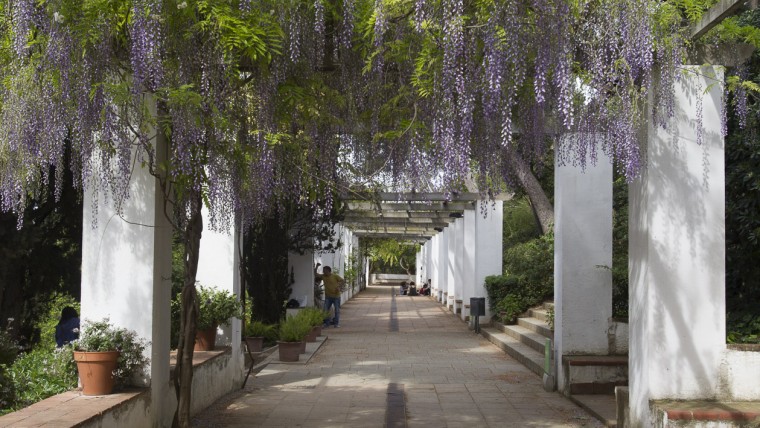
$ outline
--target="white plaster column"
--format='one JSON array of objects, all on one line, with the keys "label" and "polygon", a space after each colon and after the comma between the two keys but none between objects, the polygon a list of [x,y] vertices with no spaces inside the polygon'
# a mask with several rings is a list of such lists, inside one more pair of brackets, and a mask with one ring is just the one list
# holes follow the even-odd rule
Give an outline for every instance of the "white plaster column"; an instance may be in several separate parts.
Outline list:
[{"label": "white plaster column", "polygon": [[444,292],[447,292],[448,288],[448,276],[447,272],[448,268],[448,235],[447,230],[449,229],[445,227],[444,231],[438,234],[439,238],[438,253],[438,277],[439,287],[438,294],[439,296],[438,301],[445,306],[447,303],[445,299]]},{"label": "white plaster column", "polygon": [[[721,392],[719,366],[725,350],[725,308],[724,145],[720,130],[720,107],[724,87],[708,76],[715,76],[722,83],[722,69],[708,67],[686,66],[692,72],[675,85],[675,113],[666,130],[650,123],[646,131],[646,167],[630,187],[629,261],[630,335],[629,366],[630,426],[650,426],[654,421],[649,409],[651,399],[711,399]],[[697,97],[702,97],[702,124],[704,141],[697,145]]]},{"label": "white plaster column", "polygon": [[288,252],[288,275],[292,273],[294,282],[291,286],[291,294],[289,299],[295,299],[304,303],[303,307],[309,307],[314,306],[314,266],[316,262],[314,259],[314,255],[312,251],[307,251],[303,254],[299,254],[294,252]]},{"label": "white plaster column", "polygon": [[425,247],[420,247],[420,249],[415,253],[414,258],[415,273],[414,274],[414,283],[417,284],[417,287],[420,288],[422,284],[422,273],[425,267],[422,262],[425,258]]},{"label": "white plaster column", "polygon": [[443,231],[447,236],[446,269],[447,285],[446,290],[448,294],[448,299],[445,303],[447,307],[453,309],[454,301],[456,294],[456,287],[457,283],[456,270],[457,244],[459,235],[457,230],[456,223],[452,223]]},{"label": "white plaster column", "polygon": [[432,280],[432,286],[431,295],[437,302],[440,299],[438,290],[440,289],[439,282],[439,258],[440,248],[439,250],[440,242],[440,232],[431,238],[430,242],[431,246],[430,262],[430,272],[429,274]]},{"label": "white plaster column", "polygon": [[[610,159],[599,150],[596,165],[587,165],[585,169],[571,165],[555,165],[555,233],[554,254],[555,348],[559,365],[563,355],[606,355],[610,352],[607,334],[612,313],[612,285],[611,276],[612,254],[612,165]],[[563,392],[568,381],[560,368],[557,372],[558,389]],[[573,135],[564,137],[562,144],[572,144]]]},{"label": "white plaster column", "polygon": [[[196,279],[200,285],[226,291],[237,296],[241,296],[240,277],[240,256],[239,249],[240,241],[239,230],[236,226],[230,231],[216,231],[211,229],[209,222],[210,216],[208,210],[204,205],[202,210],[204,226],[201,238],[198,267]],[[232,347],[232,355],[241,357],[235,359],[242,369],[243,361],[241,351],[242,321],[235,317],[228,326],[220,326],[217,333],[217,344]]]},{"label": "white plaster column", "polygon": [[[463,297],[465,284],[464,267],[464,218],[457,218],[453,224],[455,227],[456,237],[455,256],[453,261],[454,267],[454,275],[455,279],[454,286],[454,294],[455,298],[454,307],[454,313],[458,309],[462,318],[464,317],[464,302]],[[461,302],[459,304],[455,303],[457,299]]]},{"label": "white plaster column", "polygon": [[[170,397],[169,382],[170,305],[171,281],[171,245],[172,229],[163,211],[163,194],[157,181],[138,161],[129,185],[130,198],[124,201],[120,214],[109,204],[103,203],[103,194],[97,204],[98,212],[93,214],[94,196],[92,190],[85,190],[83,200],[82,272],[81,282],[81,319],[95,321],[108,317],[115,326],[135,330],[139,336],[150,342],[145,353],[150,359],[145,381],[151,388],[151,413],[156,425],[170,424],[174,409],[166,405],[166,397]],[[156,144],[156,158],[159,162],[167,158],[167,145],[162,137]],[[91,226],[97,222],[97,229]]]},{"label": "white plaster column", "polygon": [[476,214],[475,219],[476,250],[475,265],[475,280],[474,297],[486,297],[486,319],[490,318],[491,314],[489,307],[488,296],[484,285],[485,277],[492,275],[501,275],[503,271],[503,201],[496,201],[480,200],[476,205],[475,210]]},{"label": "white plaster column", "polygon": [[481,296],[476,296],[476,277],[475,272],[476,254],[477,250],[476,245],[476,231],[475,226],[477,214],[475,210],[469,209],[464,211],[463,224],[463,241],[461,247],[463,251],[462,261],[463,265],[462,274],[463,281],[462,294],[463,307],[461,317],[464,320],[469,317],[470,309],[464,307],[470,305],[470,298],[475,297],[483,297]]},{"label": "white plaster column", "polygon": [[[425,276],[421,279],[426,282],[428,279],[433,280],[433,237],[425,243],[426,252],[425,250]],[[431,296],[434,290],[430,290]]]}]

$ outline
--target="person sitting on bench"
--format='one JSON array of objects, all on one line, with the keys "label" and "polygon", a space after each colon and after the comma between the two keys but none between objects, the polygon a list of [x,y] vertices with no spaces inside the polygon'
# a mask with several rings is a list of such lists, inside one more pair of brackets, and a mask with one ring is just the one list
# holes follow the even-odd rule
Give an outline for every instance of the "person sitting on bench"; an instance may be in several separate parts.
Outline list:
[{"label": "person sitting on bench", "polygon": [[399,294],[400,295],[407,295],[408,287],[407,283],[406,281],[402,281],[400,285]]}]

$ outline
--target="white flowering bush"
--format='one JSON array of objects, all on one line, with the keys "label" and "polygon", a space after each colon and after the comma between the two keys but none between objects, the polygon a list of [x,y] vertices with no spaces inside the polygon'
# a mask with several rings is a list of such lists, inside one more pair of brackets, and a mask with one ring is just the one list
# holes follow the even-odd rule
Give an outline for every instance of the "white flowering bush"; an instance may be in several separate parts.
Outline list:
[{"label": "white flowering bush", "polygon": [[133,384],[134,377],[141,372],[147,362],[144,352],[148,342],[138,336],[135,331],[124,328],[116,328],[107,318],[100,321],[84,321],[79,338],[70,345],[75,351],[95,352],[120,351],[117,367],[114,373],[117,383],[123,386]]}]

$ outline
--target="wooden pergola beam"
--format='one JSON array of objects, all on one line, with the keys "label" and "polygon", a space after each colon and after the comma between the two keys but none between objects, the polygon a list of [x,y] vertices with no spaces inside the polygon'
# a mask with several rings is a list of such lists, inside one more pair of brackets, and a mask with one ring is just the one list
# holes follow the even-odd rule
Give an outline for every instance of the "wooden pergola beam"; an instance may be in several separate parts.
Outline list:
[{"label": "wooden pergola beam", "polygon": [[354,226],[394,227],[425,227],[430,228],[437,227],[446,228],[450,223],[446,221],[434,221],[431,219],[402,219],[382,218],[366,219],[346,219],[340,222],[350,228]]}]

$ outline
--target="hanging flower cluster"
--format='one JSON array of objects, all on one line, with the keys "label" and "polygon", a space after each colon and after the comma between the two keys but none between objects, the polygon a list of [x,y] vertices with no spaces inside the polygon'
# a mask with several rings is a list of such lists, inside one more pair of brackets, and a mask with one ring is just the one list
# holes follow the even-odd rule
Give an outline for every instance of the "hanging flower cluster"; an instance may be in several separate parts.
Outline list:
[{"label": "hanging flower cluster", "polygon": [[[50,175],[71,167],[80,185],[90,188],[97,197],[120,202],[129,196],[130,170],[143,163],[159,172],[153,148],[157,135],[165,135],[171,146],[168,168],[171,181],[185,190],[203,194],[211,204],[213,223],[225,227],[236,214],[252,222],[278,208],[286,201],[331,211],[334,191],[391,183],[400,189],[456,190],[473,180],[484,193],[514,180],[515,164],[538,161],[552,145],[560,161],[582,165],[595,161],[598,148],[613,158],[620,172],[632,180],[643,165],[637,130],[648,120],[661,126],[674,114],[672,83],[681,77],[678,68],[685,51],[679,27],[658,21],[659,2],[652,0],[498,0],[466,2],[462,0],[264,0],[259,2],[123,0],[104,2],[2,0],[8,26],[0,54],[3,86],[0,90],[0,209],[17,211]],[[733,98],[737,110],[747,110],[741,87]],[[72,145],[73,162],[63,166],[64,144]],[[654,100],[651,110],[644,110],[648,96]],[[653,87],[655,74],[665,83]]]}]

